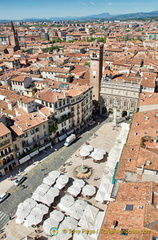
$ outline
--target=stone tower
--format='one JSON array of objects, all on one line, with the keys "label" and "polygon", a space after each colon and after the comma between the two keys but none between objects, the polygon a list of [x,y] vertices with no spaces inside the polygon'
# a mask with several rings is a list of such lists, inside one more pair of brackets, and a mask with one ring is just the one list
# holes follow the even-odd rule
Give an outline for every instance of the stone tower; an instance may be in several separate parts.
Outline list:
[{"label": "stone tower", "polygon": [[12,20],[11,23],[11,31],[10,40],[8,48],[9,53],[13,53],[18,50],[20,49],[18,37],[17,30],[15,30]]},{"label": "stone tower", "polygon": [[104,45],[99,43],[96,41],[92,43],[90,49],[90,85],[93,86],[93,101],[95,106],[98,106],[100,97],[100,88],[102,75],[103,57],[103,49]]}]

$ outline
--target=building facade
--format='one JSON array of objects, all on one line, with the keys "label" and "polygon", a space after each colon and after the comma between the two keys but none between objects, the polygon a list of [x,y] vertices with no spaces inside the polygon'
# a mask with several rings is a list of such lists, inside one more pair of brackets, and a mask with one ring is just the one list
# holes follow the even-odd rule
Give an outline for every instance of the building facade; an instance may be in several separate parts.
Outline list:
[{"label": "building facade", "polygon": [[1,121],[0,123],[0,157],[0,176],[1,176],[15,168],[18,164],[18,161],[15,156],[15,153],[13,145],[11,132]]},{"label": "building facade", "polygon": [[102,79],[101,83],[100,100],[100,112],[113,115],[114,111],[115,108],[116,110],[116,116],[119,117],[131,116],[137,109],[137,102],[139,97],[140,89],[140,85],[139,83],[125,82],[127,81],[121,82],[113,81],[106,77]]}]

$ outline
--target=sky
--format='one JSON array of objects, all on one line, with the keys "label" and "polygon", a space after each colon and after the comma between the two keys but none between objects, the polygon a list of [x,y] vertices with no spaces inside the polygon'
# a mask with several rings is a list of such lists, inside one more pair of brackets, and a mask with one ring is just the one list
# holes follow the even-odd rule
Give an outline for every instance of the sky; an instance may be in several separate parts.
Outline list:
[{"label": "sky", "polygon": [[158,10],[158,0],[132,0],[134,1],[128,0],[4,0],[0,0],[0,19],[21,19],[34,17],[39,18],[45,17],[46,18],[56,17],[79,16],[85,16],[94,14],[98,14],[106,12],[110,13],[111,15],[116,14],[121,14],[139,12],[147,12],[154,11]]}]

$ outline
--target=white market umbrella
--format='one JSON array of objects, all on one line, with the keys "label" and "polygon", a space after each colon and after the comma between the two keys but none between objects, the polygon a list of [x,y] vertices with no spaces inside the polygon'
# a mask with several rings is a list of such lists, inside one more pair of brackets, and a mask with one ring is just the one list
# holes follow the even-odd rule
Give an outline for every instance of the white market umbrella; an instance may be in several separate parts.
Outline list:
[{"label": "white market umbrella", "polygon": [[60,172],[56,171],[52,171],[47,175],[50,176],[52,178],[56,179],[55,180],[60,176]]},{"label": "white market umbrella", "polygon": [[94,148],[90,145],[85,145],[80,149],[83,150],[91,152],[93,149]]},{"label": "white market umbrella", "polygon": [[73,181],[73,186],[81,187],[81,188],[86,184],[84,180],[80,179],[77,179]]},{"label": "white market umbrella", "polygon": [[85,157],[89,156],[90,152],[86,150],[82,150],[81,148],[80,152],[79,152],[81,157]]},{"label": "white market umbrella", "polygon": [[35,207],[37,204],[37,203],[34,199],[30,198],[26,199],[23,203],[28,207],[31,209]]},{"label": "white market umbrella", "polygon": [[54,202],[54,198],[53,198],[48,194],[46,193],[42,198],[42,203],[43,203],[50,207],[50,205]]},{"label": "white market umbrella", "polygon": [[42,197],[39,192],[35,191],[32,195],[32,199],[36,200],[38,202],[42,202],[43,198],[43,194]]},{"label": "white market umbrella", "polygon": [[40,223],[41,221],[42,223],[43,215],[42,214],[35,212],[37,213],[33,212],[28,216],[27,216],[26,220],[24,222],[24,226],[28,227],[32,225],[36,225]]},{"label": "white market umbrella", "polygon": [[16,212],[16,216],[20,218],[24,218],[29,215],[29,214],[31,211],[31,209],[30,208],[26,208],[26,206],[22,205],[19,207],[18,208]]},{"label": "white market umbrella", "polygon": [[63,229],[67,229],[68,229],[69,228],[70,230],[69,226],[68,224],[67,228],[65,226],[65,224],[63,227],[62,223],[61,223],[58,229],[58,234],[57,235],[52,237],[51,240],[67,240],[72,239],[72,235],[71,231],[66,230],[68,231],[67,232],[63,234]]},{"label": "white market umbrella", "polygon": [[61,199],[60,204],[59,202],[58,207],[63,211],[67,211],[67,209],[68,209],[73,205],[75,200],[74,199],[71,195],[66,195],[68,194],[64,195]]},{"label": "white market umbrella", "polygon": [[64,186],[68,183],[69,179],[66,175],[60,175],[58,179],[56,181],[55,187],[59,188],[57,189],[62,189],[64,187],[66,187]]},{"label": "white market umbrella", "polygon": [[57,210],[53,210],[50,214],[50,218],[53,219],[54,219],[58,222],[61,222],[63,219],[65,214]]},{"label": "white market umbrella", "polygon": [[81,187],[73,186],[72,184],[72,186],[68,188],[67,192],[73,196],[76,197],[80,194],[81,190]]},{"label": "white market umbrella", "polygon": [[84,210],[88,203],[84,200],[78,199],[77,199],[74,204],[75,204],[75,206],[79,209],[80,209]]},{"label": "white market umbrella", "polygon": [[51,186],[55,183],[56,179],[57,178],[54,178],[48,175],[48,176],[43,179],[43,183],[47,184],[47,185]]},{"label": "white market umbrella", "polygon": [[37,204],[35,208],[33,208],[32,212],[39,212],[43,215],[47,214],[49,210],[49,209],[46,205],[39,203],[41,204]]},{"label": "white market umbrella", "polygon": [[70,215],[69,216],[74,218],[78,220],[82,217],[84,210],[85,209],[77,208],[78,207],[74,204],[75,205],[71,206],[71,209],[70,207],[66,213],[66,215]]},{"label": "white market umbrella", "polygon": [[47,192],[50,187],[49,185],[42,183],[43,184],[39,185],[35,191],[35,192],[40,194],[42,196]]},{"label": "white market umbrella", "polygon": [[105,154],[106,154],[106,151],[102,149],[94,149],[94,150],[91,154],[90,156],[95,160],[98,161],[103,159]]},{"label": "white market umbrella", "polygon": [[49,206],[54,202],[55,197],[59,195],[59,189],[58,189],[55,187],[51,188],[50,188],[47,193],[43,196],[42,201],[44,203]]},{"label": "white market umbrella", "polygon": [[85,196],[93,196],[96,192],[96,188],[93,186],[88,184],[86,185],[82,188],[82,194]]},{"label": "white market umbrella", "polygon": [[50,234],[50,230],[53,226],[54,227],[58,228],[59,222],[54,219],[50,218],[48,218],[48,219],[44,221],[43,225],[43,229],[45,233],[45,234],[50,235],[52,234]]},{"label": "white market umbrella", "polygon": [[68,229],[70,229],[74,230],[77,226],[78,222],[77,220],[71,217],[65,217],[65,218],[62,223],[63,228],[66,229],[66,226],[70,228]]},{"label": "white market umbrella", "polygon": [[83,240],[87,239],[87,235],[88,236],[85,230],[84,232],[83,229],[84,228],[78,227],[75,229],[75,231],[73,235],[73,240]]}]

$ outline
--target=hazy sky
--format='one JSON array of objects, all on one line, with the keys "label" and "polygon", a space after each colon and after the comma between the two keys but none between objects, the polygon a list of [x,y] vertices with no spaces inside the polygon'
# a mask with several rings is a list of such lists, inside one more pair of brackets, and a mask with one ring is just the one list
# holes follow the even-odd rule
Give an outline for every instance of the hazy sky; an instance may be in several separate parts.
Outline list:
[{"label": "hazy sky", "polygon": [[142,12],[140,11],[147,12],[154,11],[158,10],[158,0],[132,0],[134,1],[128,0],[6,0],[4,1],[0,0],[0,19],[20,19],[34,17],[44,17],[48,18],[53,17],[78,16],[84,16],[93,14],[97,14],[105,12],[112,14],[128,13],[137,12]]}]

